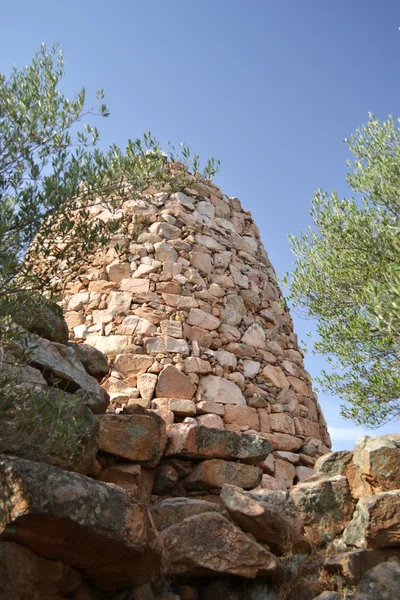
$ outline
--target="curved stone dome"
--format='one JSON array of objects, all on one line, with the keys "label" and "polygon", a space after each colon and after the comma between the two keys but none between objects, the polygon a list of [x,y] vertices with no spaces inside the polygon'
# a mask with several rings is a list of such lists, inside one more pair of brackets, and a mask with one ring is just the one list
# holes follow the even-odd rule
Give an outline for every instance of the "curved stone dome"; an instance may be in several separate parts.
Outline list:
[{"label": "curved stone dome", "polygon": [[[110,411],[121,412],[134,403],[153,409],[170,425],[184,421],[234,432],[258,432],[272,443],[275,464],[265,465],[265,473],[277,476],[277,466],[293,480],[294,467],[311,467],[319,455],[328,451],[330,440],[325,421],[305,369],[290,314],[282,301],[276,277],[249,211],[243,209],[238,198],[228,198],[213,183],[194,179],[191,187],[175,193],[155,193],[121,203],[121,213],[140,222],[140,233],[127,242],[127,251],[121,259],[112,245],[95,260],[82,281],[76,280],[69,284],[62,303],[73,340],[90,344],[106,354],[111,364],[110,376],[102,383],[111,396]],[[92,218],[113,218],[108,210],[99,206],[92,210]]]}]

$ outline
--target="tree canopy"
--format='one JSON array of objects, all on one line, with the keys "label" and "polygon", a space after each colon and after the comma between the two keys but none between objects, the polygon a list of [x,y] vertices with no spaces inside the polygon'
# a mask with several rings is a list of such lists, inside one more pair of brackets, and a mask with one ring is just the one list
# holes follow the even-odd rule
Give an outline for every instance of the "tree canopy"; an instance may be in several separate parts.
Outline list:
[{"label": "tree canopy", "polygon": [[289,301],[317,323],[317,339],[314,344],[315,352],[327,357],[333,370],[323,372],[319,380],[326,391],[343,398],[342,414],[359,424],[377,426],[399,416],[400,410],[400,198],[400,131],[398,123],[393,117],[382,123],[370,114],[368,122],[345,140],[353,157],[348,162],[347,183],[354,193],[353,197],[340,199],[335,191],[329,194],[318,189],[313,198],[311,212],[313,223],[307,232],[289,238],[292,250],[296,257],[294,270],[291,274]]}]

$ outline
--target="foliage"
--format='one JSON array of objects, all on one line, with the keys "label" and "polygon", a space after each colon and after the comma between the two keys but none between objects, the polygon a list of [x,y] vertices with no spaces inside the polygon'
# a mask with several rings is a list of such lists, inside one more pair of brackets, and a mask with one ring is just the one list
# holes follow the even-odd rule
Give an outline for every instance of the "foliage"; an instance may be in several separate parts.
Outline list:
[{"label": "foliage", "polygon": [[15,375],[12,370],[8,372],[3,370],[0,374],[1,378],[0,413],[0,427],[1,433],[0,444],[3,449],[27,458],[40,461],[44,456],[66,456],[71,459],[75,458],[75,454],[79,452],[79,444],[86,432],[87,425],[83,417],[83,406],[80,398],[57,389],[31,385],[16,384]]},{"label": "foliage", "polygon": [[311,213],[314,225],[298,236],[290,236],[291,249],[297,257],[291,277],[291,290],[289,298],[296,308],[304,309],[308,317],[317,319],[318,338],[314,345],[315,352],[327,356],[333,368],[331,373],[323,372],[320,381],[326,390],[343,398],[348,403],[342,406],[342,414],[360,424],[378,426],[399,415],[400,379],[399,311],[400,285],[399,277],[400,259],[398,230],[400,223],[400,128],[393,118],[382,123],[370,114],[368,122],[346,141],[354,159],[346,164],[351,168],[347,176],[347,183],[355,193],[355,197],[340,199],[335,191],[330,194],[318,190],[313,197]]},{"label": "foliage", "polygon": [[[398,340],[400,340],[400,265],[395,263],[389,266],[386,275],[386,282],[384,287],[374,282],[371,285],[371,293],[373,300],[373,305],[372,312],[376,319],[376,325],[379,330],[386,330]],[[395,242],[400,252],[400,232],[398,228],[394,228]]]}]

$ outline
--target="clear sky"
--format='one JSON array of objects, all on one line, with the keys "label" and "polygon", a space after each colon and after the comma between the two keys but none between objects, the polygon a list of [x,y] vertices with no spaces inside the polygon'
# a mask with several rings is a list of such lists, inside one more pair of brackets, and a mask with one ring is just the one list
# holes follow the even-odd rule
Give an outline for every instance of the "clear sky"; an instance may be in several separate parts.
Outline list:
[{"label": "clear sky", "polygon": [[[279,276],[291,268],[293,259],[286,239],[287,233],[298,233],[310,224],[309,203],[315,189],[337,190],[341,196],[347,193],[345,182],[347,149],[342,140],[368,119],[368,110],[384,120],[389,113],[400,117],[400,2],[396,0],[206,0],[69,0],[65,2],[50,0],[15,0],[2,3],[0,27],[0,72],[7,72],[13,63],[20,67],[28,63],[42,41],[49,45],[58,42],[64,51],[67,72],[64,89],[69,95],[84,85],[90,98],[94,99],[96,87],[104,87],[111,116],[99,123],[104,148],[113,142],[123,146],[127,139],[139,137],[144,130],[151,130],[160,142],[186,143],[204,159],[211,155],[221,159],[221,172],[216,181],[227,194],[239,197],[244,207],[250,210],[261,231],[262,239]],[[339,417],[339,398],[319,396],[328,422],[335,449],[351,448],[356,438],[365,432]],[[312,376],[316,376],[324,365],[322,359],[308,355],[305,364]],[[296,331],[303,340],[311,325],[294,314]],[[399,432],[399,424],[393,423],[375,433]]]}]

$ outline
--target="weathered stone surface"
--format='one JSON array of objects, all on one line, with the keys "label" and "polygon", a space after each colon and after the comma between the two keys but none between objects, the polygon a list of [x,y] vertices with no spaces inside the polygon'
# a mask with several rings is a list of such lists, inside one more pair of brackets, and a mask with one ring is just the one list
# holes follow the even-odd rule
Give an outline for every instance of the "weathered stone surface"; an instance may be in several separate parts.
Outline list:
[{"label": "weathered stone surface", "polygon": [[70,392],[74,392],[78,389],[82,389],[89,392],[101,393],[99,384],[94,378],[87,374],[75,349],[64,345],[53,342],[32,334],[32,345],[28,351],[28,356],[33,366],[40,369],[48,382],[57,380],[61,380],[63,389]]},{"label": "weathered stone surface", "polygon": [[119,354],[129,345],[130,341],[129,336],[123,335],[118,335],[100,336],[96,334],[92,334],[86,337],[86,343],[92,346],[104,354],[109,357],[113,357]]},{"label": "weathered stone surface", "polygon": [[240,460],[252,464],[257,464],[266,458],[272,448],[267,440],[254,434],[246,433],[239,434],[225,430],[210,429],[206,427],[182,423],[171,426],[168,431],[169,441],[165,452],[166,456],[186,457],[201,460],[211,458],[217,458],[229,460]]},{"label": "weathered stone surface", "polygon": [[108,296],[107,307],[109,310],[116,314],[121,313],[125,313],[129,310],[132,303],[133,298],[131,293],[127,292],[111,292]]},{"label": "weathered stone surface", "polygon": [[59,561],[51,561],[32,552],[27,548],[12,542],[0,542],[0,600],[42,600],[46,598],[53,600],[61,600],[78,588],[82,581],[82,577],[79,572]]},{"label": "weathered stone surface", "polygon": [[271,430],[274,432],[282,433],[294,436],[296,432],[294,423],[292,418],[286,413],[274,413],[269,416]]},{"label": "weathered stone surface", "polygon": [[296,552],[307,550],[307,544],[302,537],[303,526],[296,514],[294,505],[288,494],[282,491],[254,492],[245,492],[241,489],[232,485],[224,484],[222,488],[221,499],[225,507],[233,519],[243,530],[252,534],[260,542],[268,544],[274,553],[280,555],[289,550]]},{"label": "weathered stone surface", "polygon": [[343,534],[343,539],[346,544],[362,548],[380,548],[400,545],[400,490],[392,490],[361,498],[358,503],[352,519],[346,528]]},{"label": "weathered stone surface", "polygon": [[203,275],[211,274],[212,266],[210,254],[203,252],[191,252],[189,255],[191,265],[196,269]]},{"label": "weathered stone surface", "polygon": [[140,354],[122,354],[117,356],[114,364],[114,368],[120,372],[125,378],[131,375],[139,375],[143,374],[152,366],[153,362],[153,358],[149,356]]},{"label": "weathered stone surface", "polygon": [[158,242],[154,244],[155,252],[155,257],[157,261],[164,262],[176,262],[177,258],[178,258],[178,254],[171,245],[166,242]]},{"label": "weathered stone surface", "polygon": [[129,292],[133,294],[139,294],[148,292],[150,288],[150,283],[149,279],[142,279],[139,278],[135,279],[122,279],[120,286],[121,291]]},{"label": "weathered stone surface", "polygon": [[0,534],[5,541],[9,539],[28,548],[39,555],[60,561],[80,570],[85,578],[91,579],[98,587],[111,590],[142,583],[150,579],[159,566],[161,547],[156,531],[151,527],[146,508],[136,502],[130,494],[118,487],[95,481],[83,476],[63,471],[50,466],[13,457],[1,457],[0,462],[0,479],[6,493],[0,494]]},{"label": "weathered stone surface", "polygon": [[363,475],[367,477],[370,484],[375,488],[382,490],[391,490],[400,488],[400,434],[390,434],[386,435],[373,437],[367,436],[363,436],[357,440],[354,450],[353,457],[353,461]]},{"label": "weathered stone surface", "polygon": [[153,488],[152,492],[156,495],[163,496],[167,495],[171,492],[178,482],[179,477],[177,471],[171,465],[165,464],[160,464],[155,471],[155,476]]},{"label": "weathered stone surface", "polygon": [[252,429],[259,430],[259,420],[257,410],[253,408],[246,406],[240,406],[236,405],[226,404],[225,407],[225,415],[224,417],[225,423],[237,425],[239,429],[244,431],[248,429]]},{"label": "weathered stone surface", "polygon": [[214,352],[214,356],[218,363],[223,366],[235,370],[237,366],[237,358],[233,353],[225,351],[221,350],[223,351],[218,351]]},{"label": "weathered stone surface", "polygon": [[354,507],[348,483],[345,477],[339,475],[328,479],[319,479],[315,481],[306,481],[295,486],[290,493],[298,514],[305,525],[305,530],[310,539],[317,543],[329,542],[344,529],[352,514]]},{"label": "weathered stone surface", "polygon": [[225,404],[236,404],[246,406],[246,401],[240,389],[236,384],[221,377],[210,375],[200,378],[200,384],[204,389],[203,400]]},{"label": "weathered stone surface", "polygon": [[207,401],[202,401],[197,403],[197,414],[215,414],[219,416],[223,417],[225,413],[225,406],[219,403]]},{"label": "weathered stone surface", "polygon": [[68,343],[68,327],[63,316],[62,309],[57,305],[47,300],[40,298],[35,304],[35,298],[31,298],[30,305],[31,313],[27,315],[22,310],[21,315],[14,315],[15,322],[24,327],[30,332],[55,343],[64,344]]},{"label": "weathered stone surface", "polygon": [[199,425],[203,425],[208,427],[211,428],[224,429],[224,423],[221,417],[215,414],[204,414],[197,417],[196,416],[196,421],[197,421]]},{"label": "weathered stone surface", "polygon": [[108,467],[103,470],[99,476],[99,480],[105,482],[115,484],[127,491],[131,493],[136,497],[138,490],[141,472],[141,468],[140,465],[134,464],[120,464],[114,466]]},{"label": "weathered stone surface", "polygon": [[178,353],[184,355],[189,355],[189,348],[187,342],[183,339],[178,339],[171,337],[166,336],[162,337],[156,337],[147,338],[145,341],[145,347],[146,351],[150,354],[167,353]]},{"label": "weathered stone surface", "polygon": [[310,396],[311,394],[311,387],[309,383],[307,383],[300,379],[289,375],[287,379],[295,391],[297,393],[303,396]]},{"label": "weathered stone surface", "polygon": [[321,473],[326,476],[330,477],[338,475],[344,475],[346,471],[347,466],[351,461],[353,456],[352,452],[346,451],[340,451],[336,452],[330,453],[324,455],[319,458],[315,464],[315,469],[316,473]]},{"label": "weathered stone surface", "polygon": [[279,459],[275,459],[275,466],[274,475],[275,479],[283,484],[286,488],[290,488],[293,484],[293,481],[296,473],[295,468],[291,463],[284,460],[277,458]]},{"label": "weathered stone surface", "polygon": [[263,376],[267,385],[274,386],[281,389],[288,389],[290,384],[287,379],[282,370],[278,367],[274,367],[268,364],[263,370]]},{"label": "weathered stone surface", "polygon": [[209,348],[211,346],[213,339],[212,335],[208,332],[198,327],[191,327],[185,324],[183,328],[183,332],[185,337],[190,340],[198,342],[199,346],[201,346],[205,348]]},{"label": "weathered stone surface", "polygon": [[276,398],[278,403],[283,406],[284,411],[288,413],[292,416],[298,416],[300,411],[299,402],[297,395],[293,390],[287,389],[281,391]]},{"label": "weathered stone surface", "polygon": [[165,239],[169,240],[176,239],[180,237],[180,229],[169,223],[163,222],[156,222],[149,227],[149,231],[156,234]]},{"label": "weathered stone surface", "polygon": [[121,325],[117,329],[115,333],[125,335],[136,335],[147,336],[151,335],[157,331],[157,327],[151,322],[136,315],[130,315],[125,317]]},{"label": "weathered stone surface", "polygon": [[202,500],[178,497],[179,498],[168,498],[157,504],[151,508],[151,514],[156,527],[160,532],[173,525],[179,524],[185,519],[192,516],[208,512],[215,512],[220,513],[221,509],[216,504]]},{"label": "weathered stone surface", "polygon": [[270,491],[281,490],[287,492],[285,484],[279,481],[272,476],[268,474],[263,474],[260,483],[258,487],[252,491],[263,491],[265,490]]},{"label": "weathered stone surface", "polygon": [[117,261],[106,266],[106,270],[108,275],[109,280],[115,282],[120,282],[124,278],[129,276],[130,272],[130,266],[128,262],[121,263]]},{"label": "weathered stone surface", "polygon": [[210,331],[218,328],[220,321],[218,318],[209,313],[197,308],[194,308],[190,310],[188,317],[186,321],[187,325],[194,326]]},{"label": "weathered stone surface", "polygon": [[255,323],[248,328],[242,337],[242,341],[243,343],[256,348],[265,348],[265,333],[261,326]]},{"label": "weathered stone surface", "polygon": [[193,373],[206,374],[211,372],[212,368],[209,362],[201,359],[197,357],[191,357],[184,359],[184,367],[185,373]]},{"label": "weathered stone surface", "polygon": [[352,585],[357,585],[364,574],[377,565],[387,561],[392,557],[396,557],[400,558],[400,548],[388,548],[364,550],[355,550],[339,554],[328,558],[324,564],[324,568],[328,573],[335,574],[339,574],[345,578],[347,584]]},{"label": "weathered stone surface", "polygon": [[197,300],[190,296],[186,296],[174,294],[164,293],[163,292],[162,297],[166,305],[170,307],[176,308],[180,310],[187,311],[194,308],[197,308],[199,304]]},{"label": "weathered stone surface", "polygon": [[44,386],[48,385],[40,370],[32,367],[24,363],[16,362],[12,356],[4,356],[4,360],[0,360],[0,379],[12,377],[12,380],[17,384],[27,384],[31,385],[38,384]]},{"label": "weathered stone surface", "polygon": [[300,466],[295,467],[295,482],[301,482],[306,480],[313,476],[315,473],[315,469],[308,467],[300,465]]},{"label": "weathered stone surface", "polygon": [[216,513],[205,513],[186,518],[181,522],[166,529],[162,534],[164,544],[170,560],[170,574],[182,576],[210,576],[218,574],[230,574],[248,578],[277,576],[281,571],[281,566],[276,558],[261,546],[251,540],[243,533],[226,520],[223,516]]},{"label": "weathered stone surface", "polygon": [[101,352],[88,344],[77,344],[73,346],[86,372],[100,382],[108,373],[109,369],[108,361],[105,355]]},{"label": "weathered stone surface", "polygon": [[176,338],[181,339],[183,334],[182,331],[182,323],[178,321],[163,320],[160,323],[161,330],[164,335]]},{"label": "weathered stone surface", "polygon": [[201,461],[184,483],[185,487],[190,491],[197,490],[195,491],[210,490],[220,488],[227,483],[246,489],[251,489],[257,486],[261,480],[262,472],[259,467],[217,459]]},{"label": "weathered stone surface", "polygon": [[92,392],[87,392],[81,389],[77,390],[74,394],[74,396],[79,398],[82,404],[90,409],[92,413],[96,415],[105,413],[110,402],[110,398],[106,390],[102,388],[101,391],[101,395],[96,394]]},{"label": "weathered stone surface", "polygon": [[196,387],[188,377],[173,365],[167,365],[161,372],[158,378],[158,381],[156,389],[156,396],[162,398],[169,398],[186,399],[191,400],[196,390]]},{"label": "weathered stone surface", "polygon": [[157,375],[149,373],[145,373],[138,376],[137,383],[137,387],[139,391],[142,398],[149,404],[153,397],[154,393],[157,383]]},{"label": "weathered stone surface", "polygon": [[260,363],[255,361],[249,360],[244,360],[243,363],[243,373],[244,377],[251,378],[255,377],[258,373],[260,369]]},{"label": "weathered stone surface", "polygon": [[195,403],[190,400],[169,398],[155,398],[152,403],[152,408],[161,409],[166,409],[171,411],[178,416],[185,417],[193,417],[196,413],[196,407]]},{"label": "weathered stone surface", "polygon": [[[9,413],[9,420],[4,414],[1,420],[0,435],[0,454],[18,456],[58,467],[67,471],[74,471],[86,475],[90,471],[95,460],[98,449],[99,437],[99,424],[91,410],[82,404],[73,396],[56,388],[52,388],[45,386],[37,386],[28,388],[35,394],[37,403],[41,405],[43,421],[38,420],[34,410],[30,418],[37,420],[34,430],[27,428],[23,421],[24,416],[13,412]],[[59,427],[68,428],[69,433],[62,436],[55,436]],[[49,426],[46,417],[53,425],[54,429]],[[29,411],[29,402],[24,409]],[[60,412],[65,416],[60,418]]]},{"label": "weathered stone surface", "polygon": [[266,433],[264,435],[271,445],[273,450],[281,450],[290,452],[294,452],[298,450],[302,446],[303,442],[300,438],[294,437],[294,436],[282,433]]},{"label": "weathered stone surface", "polygon": [[108,414],[99,416],[100,427],[99,450],[138,463],[145,463],[149,466],[154,466],[158,464],[167,443],[167,439],[165,422],[156,414],[138,406],[135,410],[135,414]]},{"label": "weathered stone surface", "polygon": [[393,600],[400,597],[400,558],[393,558],[386,562],[382,563],[369,570],[362,578],[357,586],[352,600]]}]

